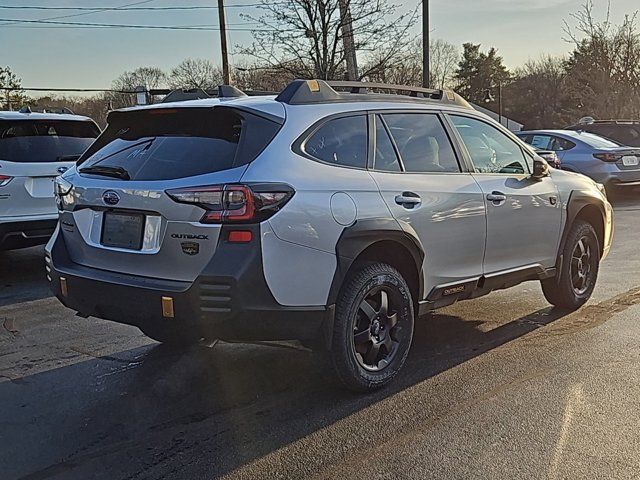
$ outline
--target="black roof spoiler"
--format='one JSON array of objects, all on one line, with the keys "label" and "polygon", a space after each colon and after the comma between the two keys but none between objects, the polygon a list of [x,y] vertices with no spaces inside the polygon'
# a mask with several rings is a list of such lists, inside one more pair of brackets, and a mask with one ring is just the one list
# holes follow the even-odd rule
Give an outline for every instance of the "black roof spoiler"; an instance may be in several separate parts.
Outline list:
[{"label": "black roof spoiler", "polygon": [[296,105],[354,101],[390,101],[389,94],[396,95],[395,101],[402,100],[407,101],[424,100],[457,105],[461,107],[472,109],[471,105],[453,91],[403,85],[367,82],[343,81],[304,80],[299,79],[291,82],[275,99],[281,102],[292,105]]}]

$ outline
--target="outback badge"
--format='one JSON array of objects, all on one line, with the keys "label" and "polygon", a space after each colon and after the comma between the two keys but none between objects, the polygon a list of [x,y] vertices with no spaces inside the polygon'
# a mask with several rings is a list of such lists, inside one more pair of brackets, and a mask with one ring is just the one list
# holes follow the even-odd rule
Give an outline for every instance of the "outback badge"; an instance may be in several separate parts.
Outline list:
[{"label": "outback badge", "polygon": [[183,253],[193,256],[199,253],[199,243],[195,242],[181,242],[181,245]]}]

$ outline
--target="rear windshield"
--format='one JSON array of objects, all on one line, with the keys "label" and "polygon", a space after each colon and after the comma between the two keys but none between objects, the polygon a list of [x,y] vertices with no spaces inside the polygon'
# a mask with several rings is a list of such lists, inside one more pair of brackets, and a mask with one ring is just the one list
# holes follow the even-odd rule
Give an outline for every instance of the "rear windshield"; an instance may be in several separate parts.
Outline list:
[{"label": "rear windshield", "polygon": [[85,151],[99,134],[99,129],[94,123],[86,121],[52,120],[0,120],[0,160],[23,163],[30,162],[50,162],[74,160]]},{"label": "rear windshield", "polygon": [[228,107],[207,108],[155,109],[127,112],[117,112],[111,117],[108,128],[82,159],[82,169],[94,166],[120,168],[127,172],[131,180],[167,180],[221,171],[249,163],[270,143],[280,127],[278,123],[251,113]]}]

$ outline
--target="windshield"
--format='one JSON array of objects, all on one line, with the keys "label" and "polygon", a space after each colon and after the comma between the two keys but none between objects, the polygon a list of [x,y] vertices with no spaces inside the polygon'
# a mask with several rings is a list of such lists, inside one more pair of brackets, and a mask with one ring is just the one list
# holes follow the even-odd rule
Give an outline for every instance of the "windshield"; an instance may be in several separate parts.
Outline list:
[{"label": "windshield", "polygon": [[46,162],[67,161],[83,153],[99,134],[99,129],[95,124],[89,121],[49,120],[0,120],[0,160],[23,163],[28,162]]},{"label": "windshield", "polygon": [[277,123],[249,113],[229,108],[220,107],[215,109],[205,108],[144,110],[117,114],[105,132],[82,160],[81,171],[94,167],[125,169],[131,180],[161,180],[181,178],[225,170],[250,162],[271,140],[279,128]]},{"label": "windshield", "polygon": [[598,135],[586,132],[582,132],[576,137],[591,146],[595,148],[616,148],[621,146],[621,144],[605,138]]}]

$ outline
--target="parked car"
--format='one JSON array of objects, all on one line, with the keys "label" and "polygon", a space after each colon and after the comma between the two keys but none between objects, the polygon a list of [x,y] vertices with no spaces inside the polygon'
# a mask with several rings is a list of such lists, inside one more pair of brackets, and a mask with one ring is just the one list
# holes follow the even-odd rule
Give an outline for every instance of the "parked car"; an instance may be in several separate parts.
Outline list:
[{"label": "parked car", "polygon": [[583,131],[593,133],[610,139],[622,145],[636,147],[640,147],[640,120],[596,120],[591,117],[585,117],[576,124],[566,127],[567,130]]},{"label": "parked car", "polygon": [[34,113],[26,110],[18,112],[0,112],[0,251],[46,243],[57,225],[58,213],[54,198],[53,179],[74,165],[77,158],[98,136],[100,131],[97,125],[89,118],[67,114],[43,113]]},{"label": "parked car", "polygon": [[609,193],[614,194],[618,188],[640,186],[640,148],[626,147],[614,141],[589,132],[568,130],[537,130],[517,132],[517,136],[536,148],[548,149],[556,152],[560,158],[562,170],[581,173],[604,185]]},{"label": "parked car", "polygon": [[[367,390],[384,386],[397,374],[409,353],[416,317],[430,310],[530,280],[540,280],[547,300],[561,308],[576,309],[588,300],[596,282],[599,264],[610,248],[613,228],[612,209],[600,186],[586,177],[552,169],[510,132],[451,92],[408,87],[399,89],[412,95],[366,93],[371,84],[296,80],[277,96],[210,99],[134,108],[110,112],[107,129],[71,169],[55,181],[61,221],[46,248],[46,267],[51,289],[63,304],[84,316],[92,316],[138,326],[146,335],[163,342],[189,344],[216,339],[239,341],[295,339],[329,352],[337,375],[350,389]],[[377,89],[398,90],[398,86],[373,85]]]}]

